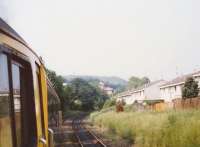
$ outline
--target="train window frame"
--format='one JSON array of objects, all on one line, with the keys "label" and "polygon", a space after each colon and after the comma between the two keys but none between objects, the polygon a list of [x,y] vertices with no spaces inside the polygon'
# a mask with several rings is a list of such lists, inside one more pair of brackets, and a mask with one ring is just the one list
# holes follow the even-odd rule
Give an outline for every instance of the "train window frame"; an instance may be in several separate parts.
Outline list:
[{"label": "train window frame", "polygon": [[11,55],[21,59],[23,59],[23,61],[25,61],[29,63],[31,63],[30,59],[25,55],[18,51],[16,49],[5,43],[1,44],[0,45],[0,52],[4,52],[3,53]]},{"label": "train window frame", "polygon": [[[21,136],[24,137],[23,139],[22,137],[22,142],[24,143],[25,142],[25,137],[29,142],[30,140],[30,144],[29,144],[31,147],[36,145],[37,143],[37,131],[36,116],[35,103],[34,84],[32,68],[31,63],[28,57],[22,54],[17,52],[16,50],[12,51],[12,49],[6,46],[2,45],[0,45],[0,52],[1,54],[5,54],[7,57],[8,66],[7,64],[8,72],[8,74],[9,90],[10,91],[9,96],[10,116],[11,120],[12,142],[13,147],[17,147],[16,130],[15,120],[14,103],[13,88],[12,65],[13,63],[18,65],[22,64],[28,71],[28,73],[26,76],[26,78],[32,82],[28,83],[26,83],[28,87],[27,97],[31,97],[25,102],[31,104],[31,108],[27,111],[33,110],[34,115],[31,116],[33,117],[27,117],[28,116],[26,110],[24,110],[24,108],[28,108],[28,106],[21,106],[21,110],[22,114],[21,119],[21,123],[25,123],[22,121],[24,121],[22,117],[26,117],[28,118],[24,118],[29,120],[25,120],[31,123],[31,134],[28,134],[28,136],[24,136],[25,132],[28,132],[28,129],[24,129],[24,127],[21,128]],[[21,99],[21,105],[25,104],[23,99],[22,101]],[[23,146],[27,146],[28,145],[24,144],[21,145]],[[28,101],[31,100],[31,102]],[[26,116],[25,114],[26,111]],[[30,124],[25,124],[28,125]]]},{"label": "train window frame", "polygon": [[[11,67],[8,68],[11,68],[12,79],[11,83],[12,81],[12,93],[13,101],[12,101],[14,106],[14,110],[13,114],[14,112],[15,123],[15,127],[16,131],[15,130],[16,135],[15,133],[16,138],[19,138],[17,136],[17,124],[16,115],[15,113],[17,112],[16,108],[15,103],[14,83],[15,82],[13,78],[15,73],[14,72],[13,67],[16,66],[18,68],[19,72],[18,78],[19,82],[20,94],[19,92],[20,99],[19,97],[20,106],[19,110],[18,110],[20,114],[20,122],[19,120],[20,124],[19,123],[20,127],[20,144],[22,147],[22,137],[24,130],[23,131],[24,127],[24,116],[25,118],[24,114],[25,110],[24,109],[25,98],[22,96],[25,95],[23,90],[21,86],[22,86],[21,75],[21,69],[25,70],[25,67],[18,62],[18,61],[11,59],[10,58],[11,63]],[[17,139],[17,144],[19,143]]]},{"label": "train window frame", "polygon": [[8,84],[7,82],[8,86],[8,92],[9,90],[8,97],[8,104],[9,108],[8,112],[9,110],[9,115],[8,116],[10,120],[10,129],[11,133],[10,131],[11,135],[10,133],[11,137],[10,135],[12,142],[11,140],[12,144],[11,142],[12,147],[15,147],[15,141],[14,140],[15,136],[14,138],[13,128],[13,124],[12,111],[13,113],[12,108],[12,104],[11,93],[10,86],[9,71],[9,66],[7,53],[6,55],[1,49],[1,45],[0,48],[0,54],[2,54],[6,56],[7,63],[6,67],[7,65],[6,69],[7,67],[7,73],[8,71],[7,76],[8,80],[7,78],[8,82],[7,80]]},{"label": "train window frame", "polygon": [[[26,76],[24,80],[28,79],[29,80],[32,82],[24,84],[30,88],[25,89],[29,91],[24,94],[25,93],[22,93],[20,94],[25,96],[25,97],[21,99],[21,106],[22,104],[21,110],[22,114],[21,121],[22,126],[21,130],[22,138],[22,146],[27,146],[26,138],[27,140],[31,139],[30,141],[30,146],[34,146],[37,142],[37,127],[36,120],[35,101],[35,96],[33,90],[34,92],[33,77],[32,72],[31,63],[18,56],[11,54],[7,56],[9,56],[10,63],[9,67],[11,71],[12,69],[12,64],[14,64],[24,68],[29,74],[24,75]],[[10,72],[11,76],[10,78],[11,84],[12,86],[10,90],[13,92],[12,78],[12,71]],[[30,130],[31,134],[28,134],[26,133],[29,132],[26,128],[27,124],[30,128],[31,126],[32,133]],[[33,114],[31,118],[28,114],[28,113],[32,113]],[[11,93],[11,97],[13,97],[13,93]],[[29,100],[33,102],[33,104],[30,103]],[[14,104],[13,102],[13,110],[14,110]],[[24,119],[27,122],[25,123],[24,124]],[[16,132],[15,131],[15,136],[17,136]],[[29,104],[31,106],[26,106]],[[12,103],[13,101],[14,102],[14,98],[13,99]],[[31,138],[33,137],[33,141]],[[30,124],[26,123],[29,122]],[[26,98],[30,97],[29,98],[29,99]],[[15,113],[14,111],[12,112]],[[15,128],[16,130],[16,125]],[[32,108],[29,108],[30,107]],[[13,115],[14,117],[14,114]]]}]

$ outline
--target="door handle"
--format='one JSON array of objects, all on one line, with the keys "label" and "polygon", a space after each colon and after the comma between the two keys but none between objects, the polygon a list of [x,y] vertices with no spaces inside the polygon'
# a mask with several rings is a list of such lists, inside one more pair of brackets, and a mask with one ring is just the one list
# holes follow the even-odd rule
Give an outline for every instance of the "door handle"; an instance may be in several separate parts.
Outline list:
[{"label": "door handle", "polygon": [[44,138],[40,138],[39,141],[44,144],[45,144],[46,146],[47,142]]}]

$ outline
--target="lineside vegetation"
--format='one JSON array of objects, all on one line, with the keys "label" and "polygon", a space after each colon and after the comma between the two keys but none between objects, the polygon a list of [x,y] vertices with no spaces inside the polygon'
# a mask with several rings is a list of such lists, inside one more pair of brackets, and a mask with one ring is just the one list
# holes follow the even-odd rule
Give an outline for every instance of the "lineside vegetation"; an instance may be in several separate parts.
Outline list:
[{"label": "lineside vegetation", "polygon": [[182,110],[180,111],[156,112],[133,112],[129,111],[118,113],[112,111],[100,113],[95,113],[91,114],[91,119],[94,124],[98,126],[107,130],[110,135],[117,136],[127,140],[132,144],[137,147],[200,147],[200,110]]}]

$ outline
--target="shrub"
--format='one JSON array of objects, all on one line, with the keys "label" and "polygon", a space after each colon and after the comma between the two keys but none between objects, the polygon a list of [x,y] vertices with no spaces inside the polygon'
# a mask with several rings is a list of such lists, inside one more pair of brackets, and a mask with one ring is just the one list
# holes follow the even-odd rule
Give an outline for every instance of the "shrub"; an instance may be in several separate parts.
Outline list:
[{"label": "shrub", "polygon": [[124,110],[123,106],[125,105],[124,101],[118,101],[116,104],[116,112],[123,112]]},{"label": "shrub", "polygon": [[197,97],[199,92],[198,85],[198,83],[191,77],[187,78],[187,79],[182,90],[182,94],[183,98],[190,98]]},{"label": "shrub", "polygon": [[116,100],[114,99],[107,99],[104,104],[103,107],[103,109],[111,107],[115,105],[116,104]]}]

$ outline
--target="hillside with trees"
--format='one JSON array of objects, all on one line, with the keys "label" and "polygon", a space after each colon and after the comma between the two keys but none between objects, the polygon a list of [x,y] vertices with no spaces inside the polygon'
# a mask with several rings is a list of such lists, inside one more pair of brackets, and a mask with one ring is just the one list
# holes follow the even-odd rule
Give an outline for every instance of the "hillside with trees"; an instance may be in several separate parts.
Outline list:
[{"label": "hillside with trees", "polygon": [[55,72],[51,70],[47,70],[47,73],[48,77],[52,83],[60,99],[61,103],[61,108],[63,112],[67,111],[68,110],[77,110],[88,111],[101,109],[103,107],[104,103],[108,98],[108,96],[96,86],[95,86],[91,84],[87,81],[83,79],[77,78],[73,79],[65,85],[63,84],[65,80],[62,76],[57,75],[56,72]]},{"label": "hillside with trees", "polygon": [[67,75],[69,76],[64,76],[65,81],[66,83],[70,82],[75,79],[80,78],[78,79],[82,79],[86,81],[92,85],[96,87],[98,87],[98,85],[100,81],[103,82],[110,87],[113,87],[111,88],[115,89],[115,91],[123,91],[125,88],[127,84],[127,81],[121,78],[114,76],[111,77],[107,76],[109,77],[105,76],[83,76],[79,75],[81,76],[73,75]]}]

